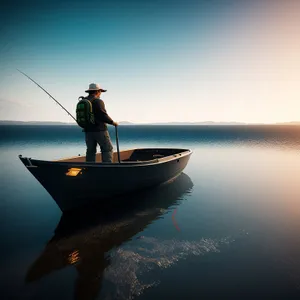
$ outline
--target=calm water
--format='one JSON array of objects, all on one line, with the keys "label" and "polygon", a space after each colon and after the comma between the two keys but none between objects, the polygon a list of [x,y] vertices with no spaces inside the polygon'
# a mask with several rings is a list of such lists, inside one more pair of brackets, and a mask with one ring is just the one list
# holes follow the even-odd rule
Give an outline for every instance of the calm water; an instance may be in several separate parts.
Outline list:
[{"label": "calm water", "polygon": [[[105,213],[98,206],[74,215],[63,215],[51,197],[19,161],[18,154],[41,159],[56,159],[85,153],[84,134],[75,126],[0,126],[1,169],[0,194],[0,235],[1,239],[0,256],[0,299],[218,299],[300,299],[300,127],[294,126],[149,126],[119,126],[119,141],[121,150],[136,147],[181,147],[193,149],[193,154],[183,174],[172,183],[128,199],[124,198],[128,205]],[[111,136],[115,146],[115,131],[110,131]]]}]

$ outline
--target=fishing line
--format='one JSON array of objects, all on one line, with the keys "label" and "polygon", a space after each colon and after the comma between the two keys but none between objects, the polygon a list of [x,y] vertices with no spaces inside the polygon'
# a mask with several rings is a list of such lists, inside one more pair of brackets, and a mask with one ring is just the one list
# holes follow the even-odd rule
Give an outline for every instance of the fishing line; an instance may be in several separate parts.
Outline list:
[{"label": "fishing line", "polygon": [[76,119],[74,118],[72,114],[59,103],[51,94],[42,87],[35,81],[33,79],[23,72],[17,69],[17,71],[19,71],[21,73],[33,82],[45,92],[58,104],[61,108],[65,110],[70,117],[72,117],[73,120],[77,123]]}]

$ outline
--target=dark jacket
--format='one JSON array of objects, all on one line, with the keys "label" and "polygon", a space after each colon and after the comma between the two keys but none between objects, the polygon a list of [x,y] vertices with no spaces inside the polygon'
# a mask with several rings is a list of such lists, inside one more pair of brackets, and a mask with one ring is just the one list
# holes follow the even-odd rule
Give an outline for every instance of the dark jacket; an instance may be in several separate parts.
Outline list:
[{"label": "dark jacket", "polygon": [[93,96],[88,96],[87,99],[91,101],[94,114],[95,118],[95,125],[91,125],[83,131],[88,132],[92,132],[103,131],[107,130],[107,125],[105,124],[113,124],[113,122],[112,118],[108,115],[106,111],[104,102],[100,98],[96,98]]}]

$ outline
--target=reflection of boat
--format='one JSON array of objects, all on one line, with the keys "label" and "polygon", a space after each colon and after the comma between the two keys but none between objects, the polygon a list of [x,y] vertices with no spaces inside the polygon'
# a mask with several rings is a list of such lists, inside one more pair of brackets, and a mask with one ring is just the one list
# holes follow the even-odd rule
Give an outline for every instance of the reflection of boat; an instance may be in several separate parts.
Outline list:
[{"label": "reflection of boat", "polygon": [[[31,173],[49,193],[53,198],[62,211],[70,210],[76,207],[80,207],[89,203],[96,198],[99,201],[111,197],[128,193],[158,185],[171,179],[179,175],[187,165],[192,151],[187,149],[173,149],[161,148],[153,149],[134,149],[114,153],[114,158],[113,163],[102,163],[101,158],[101,153],[97,153],[96,163],[85,162],[85,156],[80,156],[54,161],[48,161],[32,159],[19,155],[20,160]],[[119,153],[120,160],[116,159]]]},{"label": "reflection of boat", "polygon": [[85,211],[68,213],[63,214],[61,219],[56,229],[54,237],[50,240],[41,254],[32,265],[28,271],[26,277],[26,282],[32,282],[56,270],[59,270],[71,265],[75,267],[78,273],[78,277],[75,284],[75,291],[76,299],[95,299],[101,287],[103,272],[110,262],[109,257],[106,253],[115,247],[119,246],[135,235],[164,213],[164,209],[177,204],[182,198],[184,194],[189,193],[194,184],[186,174],[183,173],[172,181],[157,188],[143,192],[131,199],[129,207],[128,203],[120,210],[115,211],[108,213],[103,211],[102,207],[86,209]]}]

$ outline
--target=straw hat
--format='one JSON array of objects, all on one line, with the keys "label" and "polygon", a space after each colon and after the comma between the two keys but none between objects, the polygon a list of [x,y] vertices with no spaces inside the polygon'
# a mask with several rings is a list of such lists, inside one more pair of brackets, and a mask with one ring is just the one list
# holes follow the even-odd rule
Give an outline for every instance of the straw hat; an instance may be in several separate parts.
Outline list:
[{"label": "straw hat", "polygon": [[102,92],[106,92],[107,90],[102,89],[100,85],[95,83],[91,83],[90,85],[89,83],[89,89],[84,92],[88,92],[87,93],[91,91],[96,91],[100,90]]}]

